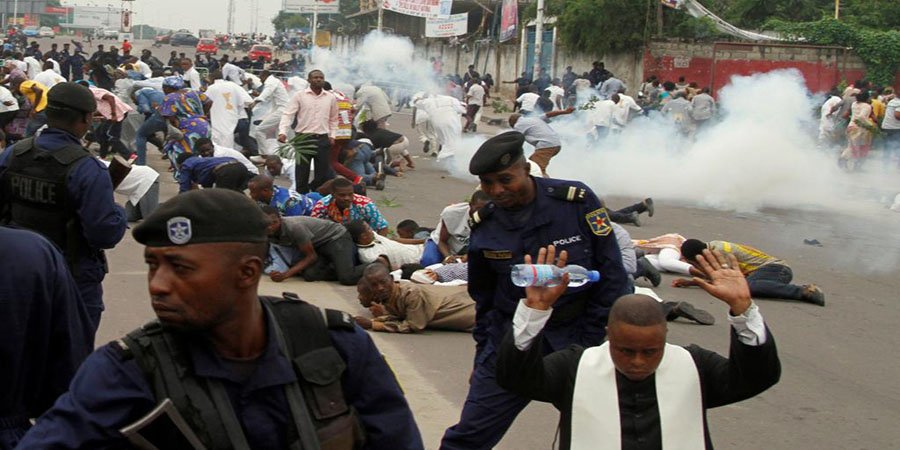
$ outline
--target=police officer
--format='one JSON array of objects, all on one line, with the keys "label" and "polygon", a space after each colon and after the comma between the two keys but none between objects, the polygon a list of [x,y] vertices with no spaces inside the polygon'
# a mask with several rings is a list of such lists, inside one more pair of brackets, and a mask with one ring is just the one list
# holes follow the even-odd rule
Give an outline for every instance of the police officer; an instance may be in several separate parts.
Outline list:
[{"label": "police officer", "polygon": [[616,240],[605,209],[592,191],[581,182],[529,177],[530,167],[523,154],[524,136],[515,130],[495,136],[484,143],[470,161],[469,172],[480,177],[482,190],[493,200],[474,214],[468,254],[469,272],[469,294],[476,302],[476,353],[470,388],[459,422],[445,432],[440,448],[451,450],[492,449],[500,440],[519,412],[528,404],[529,400],[504,390],[497,385],[494,372],[496,353],[504,336],[510,330],[518,301],[525,297],[524,289],[513,286],[510,277],[511,266],[523,263],[524,255],[537,255],[540,248],[552,244],[568,253],[569,263],[600,271],[600,281],[569,289],[554,307],[553,313],[542,334],[548,352],[559,350],[575,343],[586,347],[600,345],[604,338],[608,310],[616,299],[628,293],[627,277]]},{"label": "police officer", "polygon": [[[257,291],[267,251],[266,218],[254,202],[238,192],[215,188],[188,192],[167,201],[133,230],[135,240],[145,245],[144,257],[149,267],[149,294],[158,319],[95,352],[83,363],[69,389],[26,435],[18,449],[73,448],[119,448],[127,443],[121,429],[139,420],[166,399],[171,400],[190,431],[208,449],[271,449],[336,450],[361,448],[395,450],[424,448],[411,412],[396,379],[366,332],[355,325],[349,314],[314,307],[294,297],[282,299],[259,297]],[[170,422],[159,421],[138,432],[160,448],[183,448],[165,439],[172,437]]]},{"label": "police officer", "polygon": [[65,392],[78,367],[93,349],[93,334],[87,312],[61,253],[47,240],[32,231],[0,227],[0,321],[0,329],[4,330],[4,339],[0,340],[0,381],[4,394],[0,399],[0,449],[12,449],[30,426],[29,418],[37,417],[50,407],[59,395]]},{"label": "police officer", "polygon": [[112,183],[107,168],[81,145],[81,139],[91,127],[96,104],[94,97],[88,89],[75,83],[58,83],[47,95],[48,104],[46,108],[48,127],[39,137],[21,140],[0,155],[0,223],[11,224],[38,232],[57,245],[65,256],[89,312],[94,330],[98,328],[103,307],[101,283],[107,271],[107,263],[103,249],[113,248],[123,237],[127,226],[126,216],[123,208],[114,202]]}]

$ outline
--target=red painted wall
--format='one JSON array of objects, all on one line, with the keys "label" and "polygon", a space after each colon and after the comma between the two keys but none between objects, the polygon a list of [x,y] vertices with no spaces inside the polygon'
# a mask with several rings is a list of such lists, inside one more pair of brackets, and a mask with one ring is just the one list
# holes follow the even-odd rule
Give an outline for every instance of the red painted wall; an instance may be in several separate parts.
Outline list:
[{"label": "red painted wall", "polygon": [[[663,81],[677,81],[679,77],[684,76],[687,82],[696,81],[700,87],[710,86],[715,91],[726,85],[733,75],[748,75],[793,67],[801,72],[809,89],[813,92],[827,91],[844,80],[851,82],[865,77],[865,71],[855,57],[850,61],[841,55],[817,58],[816,62],[797,60],[803,51],[809,52],[809,48],[784,48],[781,53],[766,59],[742,59],[726,58],[721,54],[741,48],[731,46],[722,46],[717,49],[715,58],[689,56],[653,55],[650,50],[644,51],[643,62],[644,79],[654,74]],[[894,84],[895,88],[900,88],[900,73],[898,73]],[[705,54],[713,53],[706,49]],[[681,66],[688,67],[676,67],[676,63]]]}]

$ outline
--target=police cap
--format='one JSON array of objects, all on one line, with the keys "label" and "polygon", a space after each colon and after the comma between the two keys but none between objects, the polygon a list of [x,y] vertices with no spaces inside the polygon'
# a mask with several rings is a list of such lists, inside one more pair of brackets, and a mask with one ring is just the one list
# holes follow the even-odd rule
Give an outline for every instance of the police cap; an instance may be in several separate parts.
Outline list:
[{"label": "police cap", "polygon": [[50,89],[47,95],[48,107],[63,108],[71,109],[85,113],[93,113],[97,108],[96,100],[88,87],[73,82],[63,82],[55,85]]},{"label": "police cap", "polygon": [[489,139],[480,146],[470,161],[469,170],[472,175],[481,175],[501,171],[511,166],[523,156],[523,145],[525,141],[524,135],[517,131],[510,131],[495,136]]},{"label": "police cap", "polygon": [[180,194],[159,206],[156,210],[134,229],[133,234],[136,241],[150,247],[164,247],[189,244],[237,242],[248,243],[263,243],[267,241],[266,229],[268,220],[255,202],[243,194],[230,190],[213,188],[209,189],[195,190]]}]

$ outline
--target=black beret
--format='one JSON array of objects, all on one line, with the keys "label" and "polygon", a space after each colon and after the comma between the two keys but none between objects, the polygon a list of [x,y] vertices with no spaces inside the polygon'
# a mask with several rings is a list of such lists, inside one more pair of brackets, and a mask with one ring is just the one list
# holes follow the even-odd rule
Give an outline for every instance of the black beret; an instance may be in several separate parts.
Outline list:
[{"label": "black beret", "polygon": [[132,231],[136,241],[150,247],[164,247],[189,244],[231,242],[262,243],[267,241],[266,228],[269,222],[257,204],[245,195],[231,190],[214,188],[190,191],[179,195],[162,204],[149,216]]},{"label": "black beret", "polygon": [[55,85],[50,89],[47,95],[48,106],[52,107],[67,108],[72,109],[86,113],[93,113],[97,108],[96,100],[89,88],[74,82],[63,82]]},{"label": "black beret", "polygon": [[511,166],[523,156],[523,145],[525,141],[524,135],[517,131],[509,131],[497,135],[489,139],[480,146],[470,161],[469,170],[472,175],[481,175],[489,173],[501,171]]}]

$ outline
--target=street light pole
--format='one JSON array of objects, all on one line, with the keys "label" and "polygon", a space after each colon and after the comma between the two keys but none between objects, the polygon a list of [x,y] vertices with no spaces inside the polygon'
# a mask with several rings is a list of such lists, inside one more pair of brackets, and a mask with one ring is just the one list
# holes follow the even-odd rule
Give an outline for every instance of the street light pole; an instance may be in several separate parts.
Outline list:
[{"label": "street light pole", "polygon": [[543,38],[544,12],[544,0],[537,0],[537,12],[535,22],[535,32],[534,55],[534,62],[532,70],[532,76],[535,80],[542,69],[541,62]]},{"label": "street light pole", "polygon": [[381,32],[383,27],[383,0],[376,0],[377,2],[377,29],[380,33]]}]

